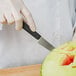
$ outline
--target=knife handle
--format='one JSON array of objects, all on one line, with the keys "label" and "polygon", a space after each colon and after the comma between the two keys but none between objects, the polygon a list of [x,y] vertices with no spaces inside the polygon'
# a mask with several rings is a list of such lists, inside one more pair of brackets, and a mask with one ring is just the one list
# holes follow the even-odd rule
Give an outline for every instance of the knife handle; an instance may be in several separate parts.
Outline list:
[{"label": "knife handle", "polygon": [[33,36],[35,39],[39,40],[41,36],[39,33],[31,31],[31,30],[28,25],[28,23],[27,25],[24,21],[23,24],[23,29]]}]

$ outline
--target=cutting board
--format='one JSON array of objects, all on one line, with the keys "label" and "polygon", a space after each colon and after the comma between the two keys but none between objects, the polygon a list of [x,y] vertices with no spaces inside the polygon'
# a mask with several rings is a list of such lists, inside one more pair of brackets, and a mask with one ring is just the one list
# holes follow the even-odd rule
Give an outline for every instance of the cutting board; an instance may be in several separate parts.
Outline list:
[{"label": "cutting board", "polygon": [[0,70],[0,76],[40,76],[40,70],[41,64],[39,64],[35,65],[25,66],[13,68],[8,69],[4,69]]}]

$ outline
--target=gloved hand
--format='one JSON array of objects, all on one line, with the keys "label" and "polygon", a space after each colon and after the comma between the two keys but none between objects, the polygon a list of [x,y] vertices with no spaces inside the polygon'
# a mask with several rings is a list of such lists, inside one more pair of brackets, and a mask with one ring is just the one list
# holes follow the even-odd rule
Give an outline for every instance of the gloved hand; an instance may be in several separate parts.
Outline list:
[{"label": "gloved hand", "polygon": [[0,23],[5,24],[10,24],[15,23],[16,27],[15,25],[16,30],[20,30],[22,28],[23,24],[23,20],[27,23],[32,31],[35,31],[35,24],[33,20],[32,16],[27,8],[24,4],[22,0],[0,0]]}]

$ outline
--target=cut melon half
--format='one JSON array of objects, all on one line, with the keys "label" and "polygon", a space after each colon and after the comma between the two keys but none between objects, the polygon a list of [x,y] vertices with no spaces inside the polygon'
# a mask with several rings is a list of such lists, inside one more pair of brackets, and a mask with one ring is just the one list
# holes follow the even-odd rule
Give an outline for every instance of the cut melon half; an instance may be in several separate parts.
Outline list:
[{"label": "cut melon half", "polygon": [[53,50],[45,59],[42,65],[41,72],[41,76],[76,76],[76,42],[67,42],[69,43],[64,43],[66,44],[62,45],[59,47]]}]

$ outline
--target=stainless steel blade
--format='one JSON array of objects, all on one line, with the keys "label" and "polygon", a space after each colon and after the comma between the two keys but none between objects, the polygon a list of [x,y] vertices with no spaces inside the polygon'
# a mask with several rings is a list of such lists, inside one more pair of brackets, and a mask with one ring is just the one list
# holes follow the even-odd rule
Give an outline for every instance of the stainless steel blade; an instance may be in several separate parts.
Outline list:
[{"label": "stainless steel blade", "polygon": [[43,38],[41,37],[38,42],[39,44],[51,51],[51,50],[55,48],[53,45],[48,42]]}]

